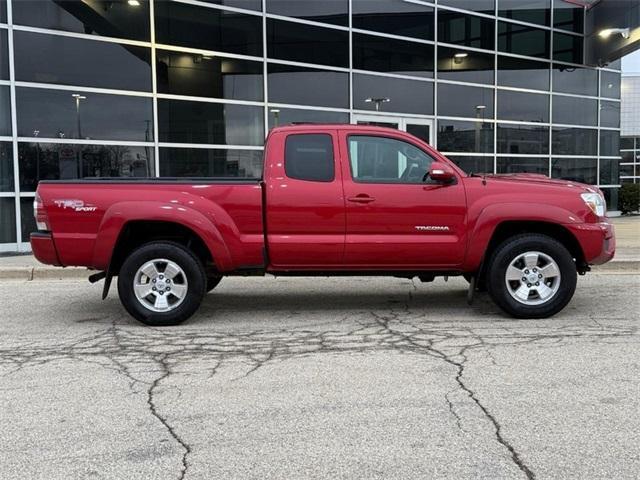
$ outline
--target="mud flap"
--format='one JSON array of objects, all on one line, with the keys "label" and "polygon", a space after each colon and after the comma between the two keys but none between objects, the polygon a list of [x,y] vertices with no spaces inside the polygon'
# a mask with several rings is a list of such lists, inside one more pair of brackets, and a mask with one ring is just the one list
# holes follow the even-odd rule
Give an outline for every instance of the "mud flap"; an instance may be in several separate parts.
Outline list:
[{"label": "mud flap", "polygon": [[467,295],[467,303],[468,305],[472,305],[476,288],[476,277],[475,275],[470,278],[469,285],[469,287]]}]

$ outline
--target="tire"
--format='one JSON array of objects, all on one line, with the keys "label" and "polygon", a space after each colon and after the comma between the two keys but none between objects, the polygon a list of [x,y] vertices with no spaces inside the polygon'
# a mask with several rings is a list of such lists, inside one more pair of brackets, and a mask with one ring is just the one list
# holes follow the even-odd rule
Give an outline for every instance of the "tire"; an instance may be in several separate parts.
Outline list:
[{"label": "tire", "polygon": [[522,234],[508,239],[498,246],[491,256],[487,266],[486,287],[492,299],[503,311],[516,318],[547,318],[559,312],[569,303],[575,291],[577,280],[577,269],[571,254],[563,245],[551,237],[541,234]]},{"label": "tire", "polygon": [[207,278],[207,284],[206,291],[207,293],[213,290],[220,283],[222,279],[222,275],[218,275],[214,276],[211,276]]},{"label": "tire", "polygon": [[207,284],[207,278],[201,262],[191,251],[179,244],[171,242],[152,242],[139,247],[126,258],[120,270],[118,281],[118,291],[121,302],[128,313],[142,323],[152,326],[167,326],[180,324],[193,315],[199,307],[203,298]]}]

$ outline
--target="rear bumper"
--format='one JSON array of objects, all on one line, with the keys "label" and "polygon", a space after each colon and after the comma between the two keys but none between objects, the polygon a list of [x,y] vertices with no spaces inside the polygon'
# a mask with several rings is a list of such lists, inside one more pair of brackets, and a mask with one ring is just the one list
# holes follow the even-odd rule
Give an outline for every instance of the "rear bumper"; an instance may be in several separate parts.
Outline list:
[{"label": "rear bumper", "polygon": [[613,225],[605,221],[598,223],[590,223],[567,225],[577,239],[581,246],[584,254],[586,263],[592,265],[598,265],[603,264],[609,261],[614,257],[616,244],[615,239],[615,234]]},{"label": "rear bumper", "polygon": [[33,253],[36,259],[42,263],[57,266],[62,266],[57,254],[52,234],[47,232],[35,232],[30,234],[30,242]]}]

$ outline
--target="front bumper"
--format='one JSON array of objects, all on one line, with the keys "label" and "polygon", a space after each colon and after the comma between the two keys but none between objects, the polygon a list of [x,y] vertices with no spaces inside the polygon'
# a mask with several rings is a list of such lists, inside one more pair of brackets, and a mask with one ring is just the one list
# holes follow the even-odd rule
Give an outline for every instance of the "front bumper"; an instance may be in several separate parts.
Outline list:
[{"label": "front bumper", "polygon": [[57,254],[54,241],[51,232],[33,232],[30,236],[30,242],[33,253],[36,259],[42,263],[57,266],[62,266]]},{"label": "front bumper", "polygon": [[603,264],[609,261],[614,257],[616,244],[614,228],[611,223],[605,221],[597,223],[588,223],[567,225],[579,242],[585,257],[585,262],[590,265],[598,265]]}]

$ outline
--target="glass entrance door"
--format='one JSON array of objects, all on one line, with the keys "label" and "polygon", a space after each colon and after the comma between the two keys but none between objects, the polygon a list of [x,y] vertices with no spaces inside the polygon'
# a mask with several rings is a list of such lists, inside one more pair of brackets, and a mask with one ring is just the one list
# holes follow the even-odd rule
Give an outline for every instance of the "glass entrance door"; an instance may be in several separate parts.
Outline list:
[{"label": "glass entrance door", "polygon": [[433,143],[433,126],[434,120],[428,119],[396,116],[390,115],[360,114],[354,114],[353,119],[353,123],[360,125],[368,125],[385,127],[397,129],[405,131],[432,145]]}]

